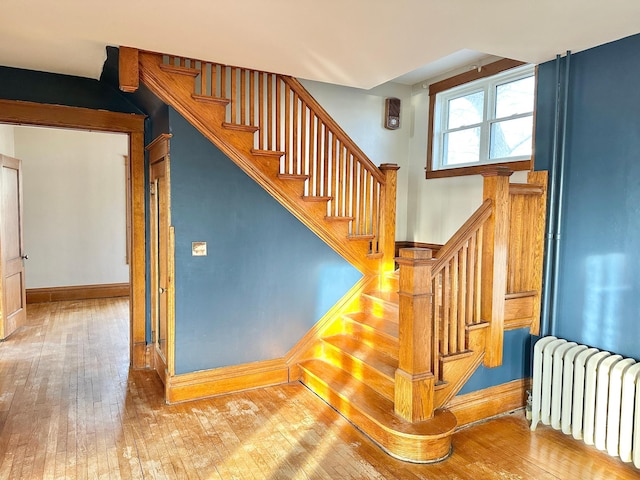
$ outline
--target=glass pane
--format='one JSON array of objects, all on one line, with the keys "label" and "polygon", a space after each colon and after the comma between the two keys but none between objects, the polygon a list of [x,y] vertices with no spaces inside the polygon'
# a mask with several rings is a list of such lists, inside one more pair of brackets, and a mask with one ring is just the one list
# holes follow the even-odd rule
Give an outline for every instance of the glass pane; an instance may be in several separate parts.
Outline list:
[{"label": "glass pane", "polygon": [[496,114],[495,118],[502,118],[518,114],[523,114],[533,112],[534,104],[534,93],[535,81],[533,76],[496,86]]},{"label": "glass pane", "polygon": [[484,95],[483,91],[475,93],[449,100],[448,105],[448,112],[449,112],[447,129],[454,129],[459,127],[477,124],[483,122]]},{"label": "glass pane", "polygon": [[443,166],[447,166],[479,162],[480,140],[480,127],[477,127],[444,134],[444,145]]},{"label": "glass pane", "polygon": [[519,156],[530,156],[532,151],[532,126],[533,116],[524,117],[500,122],[492,123],[491,130],[490,159],[514,157]]}]

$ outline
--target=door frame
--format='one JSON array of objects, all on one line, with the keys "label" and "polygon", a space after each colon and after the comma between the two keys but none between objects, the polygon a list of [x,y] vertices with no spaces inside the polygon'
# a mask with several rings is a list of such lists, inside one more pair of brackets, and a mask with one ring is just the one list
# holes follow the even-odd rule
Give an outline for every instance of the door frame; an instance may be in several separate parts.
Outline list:
[{"label": "door frame", "polygon": [[127,134],[129,138],[130,178],[128,187],[131,197],[131,228],[129,292],[130,318],[130,365],[134,368],[147,368],[146,321],[146,273],[145,216],[144,120],[144,115],[113,112],[86,108],[44,104],[30,102],[7,100],[0,100],[0,123],[48,127],[52,127]]}]

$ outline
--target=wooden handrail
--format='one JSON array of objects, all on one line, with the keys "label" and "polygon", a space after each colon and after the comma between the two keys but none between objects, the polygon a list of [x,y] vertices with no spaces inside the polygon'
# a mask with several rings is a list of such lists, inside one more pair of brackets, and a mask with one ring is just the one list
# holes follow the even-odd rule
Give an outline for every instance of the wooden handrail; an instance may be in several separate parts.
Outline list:
[{"label": "wooden handrail", "polygon": [[437,260],[433,267],[433,275],[437,274],[452,258],[460,249],[463,245],[479,228],[491,214],[492,210],[492,203],[491,199],[486,199],[483,203],[472,215],[458,230],[444,246],[438,250],[435,256]]}]

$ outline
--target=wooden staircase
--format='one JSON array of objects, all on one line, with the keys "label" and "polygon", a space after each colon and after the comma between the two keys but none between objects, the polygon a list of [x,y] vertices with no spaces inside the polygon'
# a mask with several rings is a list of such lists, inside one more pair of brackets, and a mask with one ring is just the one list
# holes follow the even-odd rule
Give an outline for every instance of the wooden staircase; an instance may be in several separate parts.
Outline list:
[{"label": "wooden staircase", "polygon": [[278,201],[343,257],[365,274],[378,274],[383,263],[388,270],[393,263],[395,220],[395,191],[397,166],[390,164],[375,166],[296,79],[290,77],[202,61],[138,51],[137,59],[140,80],[163,101],[174,108]]},{"label": "wooden staircase", "polygon": [[[364,273],[368,289],[360,293],[355,309],[352,302],[329,321],[306,336],[287,359],[290,381],[299,380],[340,412],[392,456],[408,461],[425,463],[443,460],[451,453],[451,436],[458,422],[446,406],[481,363],[492,368],[502,363],[502,339],[507,311],[514,315],[517,325],[522,326],[528,314],[534,331],[536,310],[528,307],[539,300],[546,188],[546,177],[538,172],[530,174],[530,183],[513,188],[508,185],[510,172],[499,168],[485,174],[485,202],[435,256],[428,249],[403,249],[397,259],[400,269],[394,273],[396,166],[388,164],[376,167],[294,78],[208,62],[120,48],[120,88],[133,92],[141,79],[159,98],[173,107],[267,191],[344,258]],[[536,217],[535,227],[525,229],[524,214]],[[507,265],[526,266],[529,271],[517,274]]]}]

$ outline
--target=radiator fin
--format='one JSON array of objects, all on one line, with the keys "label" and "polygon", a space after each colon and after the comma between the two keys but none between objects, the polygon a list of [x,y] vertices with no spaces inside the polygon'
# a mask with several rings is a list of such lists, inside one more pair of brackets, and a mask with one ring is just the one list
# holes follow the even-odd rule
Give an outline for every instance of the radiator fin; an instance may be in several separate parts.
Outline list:
[{"label": "radiator fin", "polygon": [[548,335],[536,342],[534,348],[531,431],[541,422],[607,452],[610,456],[619,456],[625,462],[633,462],[636,468],[640,468],[640,364],[633,359],[592,348]]}]

